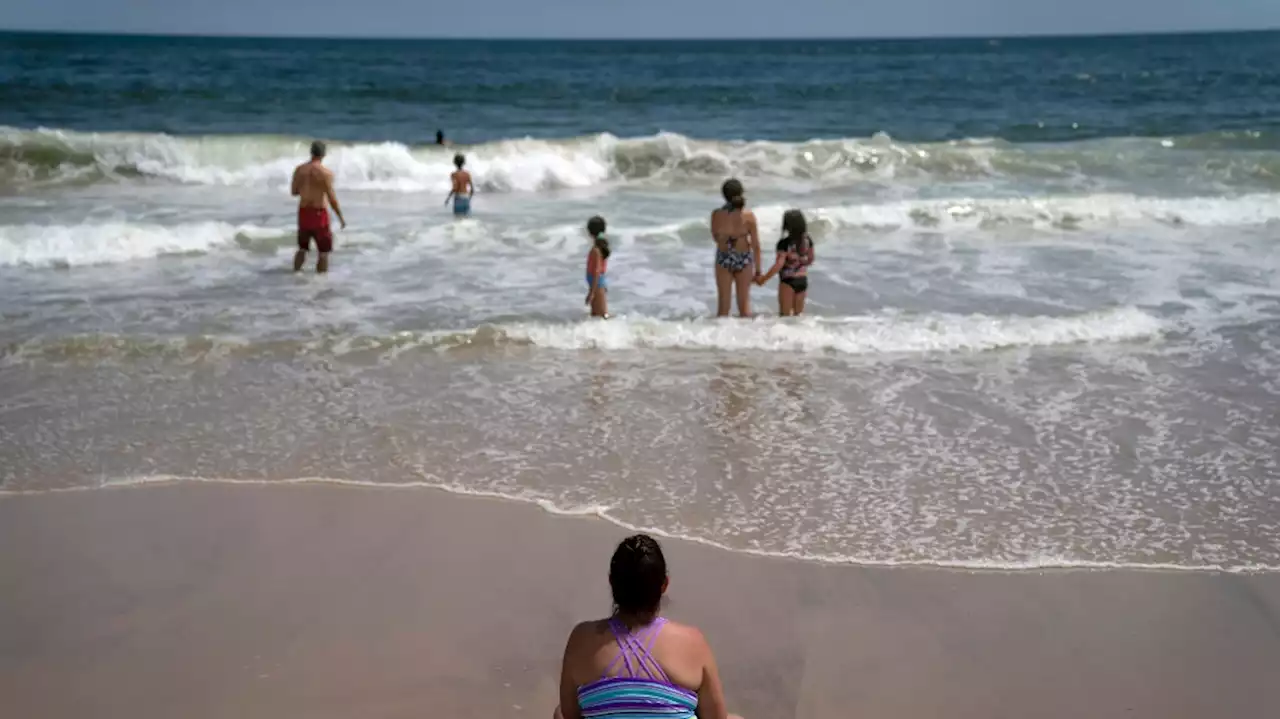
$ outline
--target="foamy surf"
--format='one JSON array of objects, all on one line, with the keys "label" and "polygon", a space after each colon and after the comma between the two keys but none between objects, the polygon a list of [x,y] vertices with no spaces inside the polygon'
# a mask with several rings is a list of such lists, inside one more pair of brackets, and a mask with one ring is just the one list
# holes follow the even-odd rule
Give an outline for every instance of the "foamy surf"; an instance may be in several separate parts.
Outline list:
[{"label": "foamy surf", "polygon": [[[657,186],[682,186],[691,181],[709,183],[730,174],[782,183],[800,181],[813,186],[845,186],[870,180],[892,186],[929,182],[1129,179],[1138,165],[1199,180],[1206,186],[1272,190],[1280,186],[1280,147],[1259,148],[1256,141],[1240,141],[1249,152],[1235,152],[1225,137],[1214,143],[1198,136],[1159,139],[1115,138],[1058,145],[1026,146],[980,138],[934,143],[901,142],[886,135],[791,142],[706,140],[670,133],[627,139],[606,133],[561,139],[509,138],[462,148],[478,186],[485,192],[524,192],[593,187],[617,181]],[[309,138],[256,135],[177,136],[157,133],[86,133],[60,129],[0,127],[0,182],[84,181],[88,169],[106,178],[153,177],[186,184],[272,188],[287,188],[292,168],[306,155]],[[439,190],[450,172],[453,149],[392,142],[331,144],[328,162],[342,188],[405,193]]]},{"label": "foamy surf", "polygon": [[222,222],[208,221],[173,225],[120,222],[69,224],[32,224],[0,226],[0,266],[65,267],[115,263],[173,255],[203,253],[220,248],[235,247],[238,240],[251,241],[282,235],[282,231],[247,225],[237,226]]},{"label": "foamy surf", "polygon": [[831,353],[854,355],[992,351],[997,349],[1145,339],[1158,336],[1164,327],[1158,319],[1135,308],[1118,309],[1067,317],[1002,317],[934,313],[918,316],[894,313],[842,318],[757,319],[752,321],[694,320],[682,321],[621,317],[612,320],[559,324],[537,323],[484,326],[469,333],[454,334],[449,341],[464,339],[470,343],[518,342],[558,350],[600,350],[615,351],[635,349]]},{"label": "foamy surf", "polygon": [[701,352],[745,352],[885,356],[938,353],[975,353],[1005,349],[1151,340],[1159,337],[1166,328],[1161,320],[1135,307],[1124,307],[1104,311],[1058,317],[883,313],[843,318],[760,318],[748,321],[705,318],[677,320],[622,315],[607,321],[494,323],[460,331],[402,332],[386,335],[327,335],[322,338],[255,342],[238,337],[195,336],[173,337],[124,336],[107,334],[39,338],[0,349],[0,358],[8,362],[68,362],[145,357],[154,357],[186,362],[221,360],[229,356],[318,357],[361,355],[396,357],[413,350],[447,351],[461,347],[480,348],[524,347],[565,352],[595,351],[618,352],[643,350]]},{"label": "foamy surf", "polygon": [[508,501],[532,505],[549,514],[606,521],[628,532],[643,532],[666,539],[691,542],[728,552],[825,564],[878,567],[914,567],[1010,573],[1029,571],[1115,571],[1126,570],[1244,574],[1262,574],[1280,571],[1280,566],[1252,563],[1235,565],[1105,561],[1053,556],[1042,556],[1019,561],[952,559],[944,557],[913,560],[892,558],[887,547],[885,556],[820,553],[810,553],[803,550],[776,551],[751,547],[740,547],[708,536],[631,523],[617,517],[613,509],[606,505],[567,505],[552,499],[519,492],[503,492],[465,487],[435,478],[397,482],[377,482],[329,477],[298,477],[274,480],[161,474],[105,478],[93,484],[57,488],[24,490],[0,490],[0,502],[5,499],[100,491],[141,490],[192,485],[252,488],[289,487],[293,488],[334,487],[376,491],[441,491],[460,496]]}]

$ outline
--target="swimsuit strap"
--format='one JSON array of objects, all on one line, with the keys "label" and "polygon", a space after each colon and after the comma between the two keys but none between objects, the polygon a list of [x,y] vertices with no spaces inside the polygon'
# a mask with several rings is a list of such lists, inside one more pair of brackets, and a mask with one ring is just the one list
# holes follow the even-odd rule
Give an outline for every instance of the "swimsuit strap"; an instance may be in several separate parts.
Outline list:
[{"label": "swimsuit strap", "polygon": [[627,676],[635,676],[630,660],[631,649],[627,640],[629,632],[617,617],[609,618],[608,625],[619,648],[619,653],[605,669],[604,677],[610,677],[620,660],[627,670]]},{"label": "swimsuit strap", "polygon": [[[645,629],[645,640],[642,649],[641,664],[649,678],[658,681],[670,683],[667,675],[652,654],[652,648],[660,631],[666,622],[665,618],[659,617]],[[650,672],[650,666],[654,670]]]},{"label": "swimsuit strap", "polygon": [[639,671],[643,671],[647,678],[654,681],[669,682],[668,677],[651,653],[652,646],[659,632],[666,622],[665,618],[660,617],[642,630],[639,635],[631,633],[620,620],[615,617],[609,620],[609,627],[619,648],[619,655],[605,668],[604,677],[608,679],[621,660],[629,678],[639,678]]}]

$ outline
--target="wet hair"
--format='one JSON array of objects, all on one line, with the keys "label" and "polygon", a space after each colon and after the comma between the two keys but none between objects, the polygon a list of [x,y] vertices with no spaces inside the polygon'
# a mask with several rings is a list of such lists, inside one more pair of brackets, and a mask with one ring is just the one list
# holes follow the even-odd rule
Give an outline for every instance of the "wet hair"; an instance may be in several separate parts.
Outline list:
[{"label": "wet hair", "polygon": [[722,194],[726,202],[735,209],[741,209],[745,206],[744,189],[742,183],[734,177],[725,181],[722,186]]},{"label": "wet hair", "polygon": [[465,156],[460,153],[454,155],[453,162],[457,168],[461,169],[465,163]]},{"label": "wet hair", "polygon": [[310,149],[311,157],[316,159],[325,157],[327,149],[325,143],[316,139],[311,145]]},{"label": "wet hair", "polygon": [[608,241],[604,235],[607,226],[604,218],[600,216],[592,216],[587,223],[587,231],[593,237],[595,248],[600,252],[602,259],[608,259],[611,253]]},{"label": "wet hair", "polygon": [[656,613],[660,607],[667,571],[665,558],[658,542],[648,535],[638,534],[623,540],[614,552],[610,565],[609,580],[616,613],[643,614]]},{"label": "wet hair", "polygon": [[807,236],[807,222],[805,217],[801,211],[797,209],[792,209],[785,212],[782,219],[782,228],[784,236],[798,240]]},{"label": "wet hair", "polygon": [[444,134],[442,130],[437,130],[436,135],[436,144],[443,144],[444,138]]}]

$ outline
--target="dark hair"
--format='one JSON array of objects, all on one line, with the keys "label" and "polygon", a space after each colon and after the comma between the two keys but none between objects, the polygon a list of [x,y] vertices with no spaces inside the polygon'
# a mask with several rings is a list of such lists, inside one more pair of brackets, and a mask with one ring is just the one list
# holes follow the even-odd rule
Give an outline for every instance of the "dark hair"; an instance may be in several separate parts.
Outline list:
[{"label": "dark hair", "polygon": [[311,144],[310,151],[312,158],[323,158],[326,154],[326,145],[322,141],[316,140]]},{"label": "dark hair", "polygon": [[465,163],[465,156],[460,153],[454,155],[453,162],[457,168],[461,169]]},{"label": "dark hair", "polygon": [[782,228],[785,236],[791,238],[798,240],[807,236],[807,224],[806,219],[801,211],[797,209],[791,209],[784,213],[782,221]]},{"label": "dark hair", "polygon": [[664,555],[658,542],[648,535],[638,534],[623,540],[616,549],[610,564],[609,579],[615,611],[619,613],[642,614],[656,613],[660,607],[664,585],[667,578],[667,570]]},{"label": "dark hair", "polygon": [[604,218],[600,216],[592,216],[587,223],[587,231],[593,237],[595,248],[600,252],[602,259],[608,259],[611,253],[608,241],[604,235],[607,226]]},{"label": "dark hair", "polygon": [[741,209],[745,206],[744,189],[742,183],[734,177],[722,183],[722,194],[727,203],[735,209]]}]

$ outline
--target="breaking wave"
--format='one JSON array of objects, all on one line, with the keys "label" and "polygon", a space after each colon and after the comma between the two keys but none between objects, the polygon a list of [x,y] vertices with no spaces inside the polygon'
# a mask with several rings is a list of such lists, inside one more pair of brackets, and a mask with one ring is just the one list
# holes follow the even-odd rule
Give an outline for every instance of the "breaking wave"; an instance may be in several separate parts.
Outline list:
[{"label": "breaking wave", "polygon": [[202,222],[171,225],[141,223],[109,222],[97,224],[50,225],[34,224],[0,226],[0,266],[65,267],[105,264],[170,255],[199,254],[221,247],[244,246],[281,236],[281,232],[259,227],[238,226],[217,222]]},{"label": "breaking wave", "polygon": [[[905,143],[884,135],[792,143],[760,141],[710,141],[667,133],[627,140],[604,134],[558,140],[510,139],[464,148],[479,188],[492,192],[584,188],[617,181],[679,182],[704,181],[730,174],[836,184],[861,180],[1026,178],[1037,179],[1158,177],[1192,175],[1218,185],[1258,190],[1280,188],[1280,147],[1256,133],[1218,133],[1177,138],[1117,138],[1058,144],[1021,145],[998,140],[976,139],[936,143]],[[180,136],[144,133],[86,133],[54,129],[0,128],[0,184],[87,181],[144,177],[189,184],[261,187],[286,187],[293,167],[307,154],[307,138],[262,135]],[[440,189],[451,168],[452,149],[387,142],[332,144],[329,161],[342,187],[407,193]]]},{"label": "breaking wave", "polygon": [[698,318],[681,321],[625,316],[609,321],[561,322],[523,322],[488,324],[460,331],[402,332],[386,336],[327,336],[315,339],[260,341],[202,336],[184,337],[146,337],[103,334],[33,339],[0,350],[0,357],[10,362],[85,361],[155,357],[177,361],[196,362],[230,356],[366,355],[393,356],[412,350],[448,351],[459,348],[527,347],[561,351],[613,351],[642,350],[817,353],[858,356],[992,351],[1009,348],[1131,341],[1156,338],[1166,329],[1161,320],[1134,307],[1123,307],[1105,311],[1060,317],[884,313],[841,318],[761,319],[750,321],[725,321]]}]

